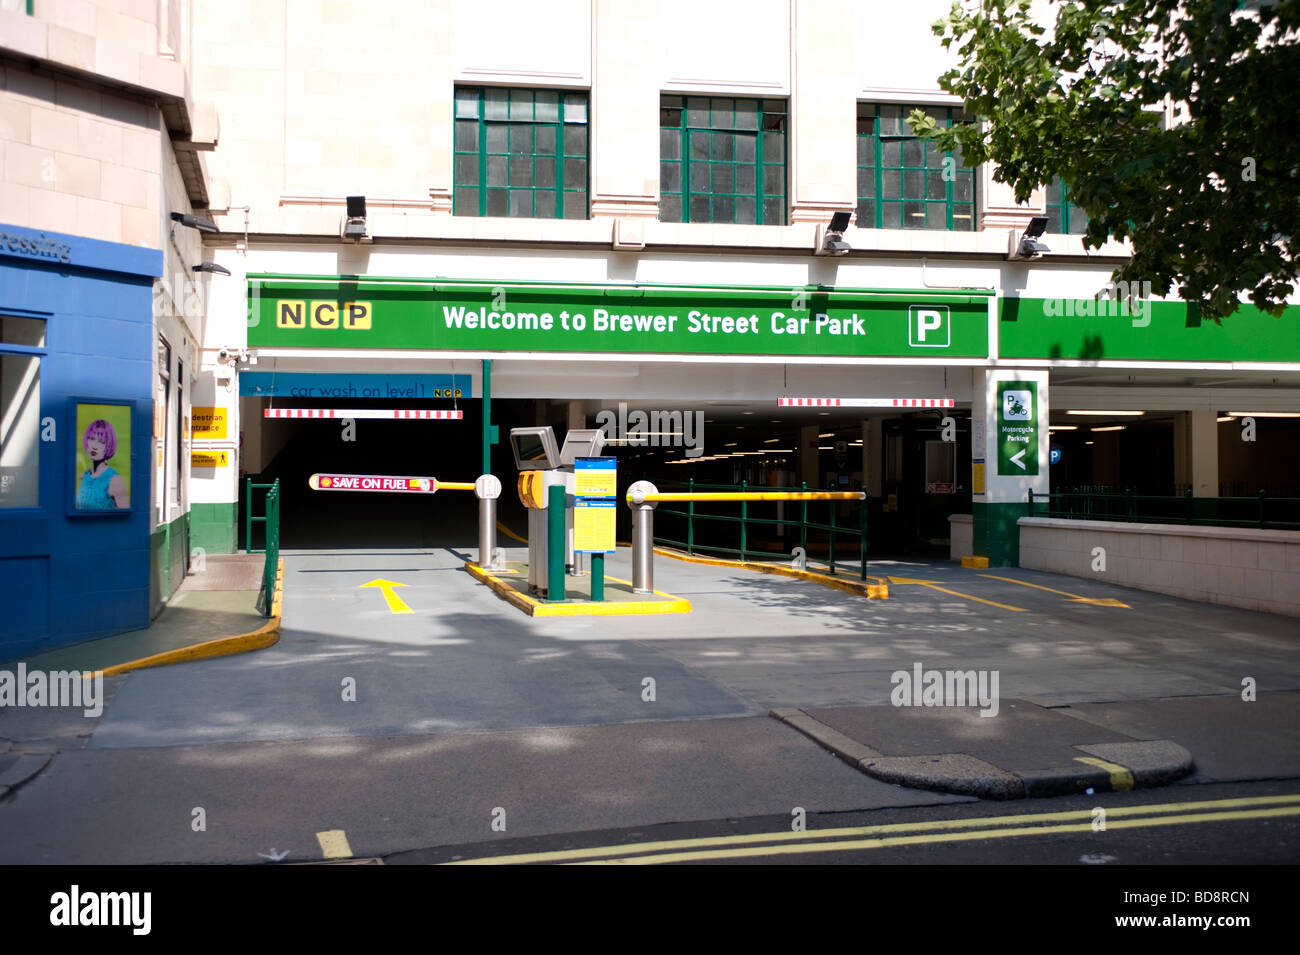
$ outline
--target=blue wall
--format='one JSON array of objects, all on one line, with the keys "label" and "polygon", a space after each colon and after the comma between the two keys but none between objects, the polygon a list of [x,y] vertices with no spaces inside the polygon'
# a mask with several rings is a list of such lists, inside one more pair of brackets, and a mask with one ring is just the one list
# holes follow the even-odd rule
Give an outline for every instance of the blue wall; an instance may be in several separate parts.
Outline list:
[{"label": "blue wall", "polygon": [[[161,251],[0,224],[0,314],[46,319],[46,342],[40,368],[40,416],[55,421],[55,441],[42,441],[39,453],[39,506],[0,509],[0,661],[125,630],[146,627],[149,622],[149,547],[152,506],[153,320],[153,279],[162,273]],[[119,516],[75,516],[71,507],[75,494],[75,453],[80,436],[75,433],[74,403],[96,399],[131,402],[131,512]],[[127,462],[113,461],[121,471]]]}]

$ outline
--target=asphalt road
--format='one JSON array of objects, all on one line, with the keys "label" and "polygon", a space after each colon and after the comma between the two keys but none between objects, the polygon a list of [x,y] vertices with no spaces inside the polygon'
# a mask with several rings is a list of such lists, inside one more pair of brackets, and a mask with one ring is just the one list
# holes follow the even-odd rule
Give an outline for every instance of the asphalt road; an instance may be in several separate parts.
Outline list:
[{"label": "asphalt road", "polygon": [[[935,811],[1029,813],[1029,801],[991,806],[960,797],[893,786],[866,777],[766,714],[772,707],[888,706],[892,672],[914,666],[999,670],[1002,694],[1091,723],[1097,737],[1169,738],[1192,751],[1199,771],[1178,787],[1105,798],[1193,799],[1196,792],[1247,793],[1263,779],[1300,790],[1300,668],[1295,621],[1024,570],[988,576],[943,564],[873,564],[870,572],[901,579],[888,601],[872,601],[796,580],[659,559],[655,586],[691,600],[689,616],[529,619],[468,577],[453,549],[420,551],[308,552],[287,554],[284,629],[279,644],[255,653],[132,673],[107,681],[111,696],[98,720],[53,710],[0,710],[0,764],[20,753],[48,756],[42,771],[0,800],[0,863],[132,863],[318,861],[332,855],[397,858],[412,849],[464,855],[529,839],[559,845],[583,833],[620,833],[667,826],[711,836],[717,826],[785,827],[798,807],[817,829],[828,819],[936,820]],[[1187,833],[1233,828],[1247,834],[1210,851],[1198,838],[1124,830],[1104,853],[1124,862],[1211,858],[1265,862],[1298,860],[1289,815],[1188,825]],[[1091,835],[1066,833],[979,841],[1001,861],[1078,862]],[[939,842],[817,852],[814,861],[974,861],[971,842]],[[376,579],[395,581],[410,613],[394,614],[378,589],[361,586]],[[627,552],[619,552],[608,573],[628,577]],[[1255,703],[1241,699],[1244,679],[1258,686]],[[988,720],[999,732],[1012,733],[1017,722]],[[728,861],[777,861],[757,853]],[[898,746],[921,744],[900,733]]]}]

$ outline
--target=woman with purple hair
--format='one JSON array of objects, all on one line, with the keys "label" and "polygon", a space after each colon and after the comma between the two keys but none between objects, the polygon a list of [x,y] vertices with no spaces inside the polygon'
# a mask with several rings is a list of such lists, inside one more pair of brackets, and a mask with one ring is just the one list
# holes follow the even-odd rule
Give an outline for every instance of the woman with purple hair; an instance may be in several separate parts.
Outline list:
[{"label": "woman with purple hair", "polygon": [[110,423],[103,419],[97,419],[88,425],[83,438],[83,448],[91,463],[90,469],[83,473],[76,496],[76,506],[80,509],[106,509],[129,508],[129,496],[122,478],[108,463],[118,450],[115,432]]}]

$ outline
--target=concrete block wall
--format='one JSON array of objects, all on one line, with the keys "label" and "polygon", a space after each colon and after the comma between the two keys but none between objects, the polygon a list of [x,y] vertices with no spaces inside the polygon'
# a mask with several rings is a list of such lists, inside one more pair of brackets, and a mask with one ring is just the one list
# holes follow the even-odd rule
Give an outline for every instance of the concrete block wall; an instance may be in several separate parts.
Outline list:
[{"label": "concrete block wall", "polygon": [[0,71],[0,142],[4,174],[0,182],[0,202],[6,223],[151,248],[162,246],[162,153],[170,148],[163,131],[161,113],[155,105],[128,96],[112,94],[94,86],[33,71],[10,61]]},{"label": "concrete block wall", "polygon": [[[1083,577],[1179,597],[1300,617],[1300,532],[1255,529],[1034,518],[1020,518],[1020,567]],[[1092,569],[1098,558],[1094,548],[1104,549],[1105,570]]]}]

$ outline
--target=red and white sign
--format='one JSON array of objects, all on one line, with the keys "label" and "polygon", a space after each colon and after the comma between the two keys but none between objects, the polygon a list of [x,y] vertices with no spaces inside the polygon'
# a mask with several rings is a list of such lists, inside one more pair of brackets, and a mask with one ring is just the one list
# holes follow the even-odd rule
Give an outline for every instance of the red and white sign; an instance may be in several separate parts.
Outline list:
[{"label": "red and white sign", "polygon": [[463,411],[457,410],[411,409],[351,409],[285,408],[266,408],[264,412],[264,418],[377,419],[418,419],[459,420],[463,419]]},{"label": "red and white sign", "polygon": [[438,489],[437,478],[427,477],[341,474],[322,474],[318,473],[310,476],[308,484],[313,490],[340,491],[396,492],[409,493],[435,493]]},{"label": "red and white sign", "polygon": [[953,482],[928,482],[926,485],[926,493],[935,494],[951,494],[955,493],[955,488]]},{"label": "red and white sign", "polygon": [[798,397],[798,398],[778,398],[779,407],[839,407],[852,408],[857,407],[876,408],[955,408],[955,399],[944,397],[887,397],[865,398],[824,398]]}]

